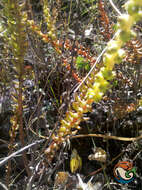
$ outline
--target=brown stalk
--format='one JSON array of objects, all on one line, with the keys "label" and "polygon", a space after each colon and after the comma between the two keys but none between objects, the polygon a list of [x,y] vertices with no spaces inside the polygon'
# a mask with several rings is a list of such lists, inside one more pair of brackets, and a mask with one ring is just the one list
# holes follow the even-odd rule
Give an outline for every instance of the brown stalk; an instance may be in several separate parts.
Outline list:
[{"label": "brown stalk", "polygon": [[[18,104],[18,111],[17,115],[18,114],[19,124],[19,128],[20,140],[23,148],[25,146],[24,137],[23,121],[23,105],[22,101],[23,103],[22,98],[22,86],[23,82],[22,78],[22,74],[20,74],[19,79],[19,89]],[[28,166],[28,161],[25,150],[22,154],[24,165],[27,173],[30,178],[31,174],[30,170]]]}]

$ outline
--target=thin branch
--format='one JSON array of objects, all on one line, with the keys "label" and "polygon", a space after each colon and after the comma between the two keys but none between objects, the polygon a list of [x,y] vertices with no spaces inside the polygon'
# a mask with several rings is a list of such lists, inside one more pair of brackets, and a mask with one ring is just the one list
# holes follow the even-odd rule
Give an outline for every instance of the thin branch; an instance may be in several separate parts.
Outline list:
[{"label": "thin branch", "polygon": [[112,139],[122,141],[136,141],[142,139],[142,135],[141,135],[137,137],[129,137],[131,138],[127,137],[124,137],[110,136],[105,135],[101,134],[89,134],[85,135],[76,135],[71,137],[71,139],[76,138],[92,137],[102,138],[107,139]]},{"label": "thin branch", "polygon": [[109,1],[113,8],[117,13],[119,16],[122,16],[122,14],[119,10],[115,5],[112,0],[109,0]]},{"label": "thin branch", "polygon": [[35,176],[38,171],[41,161],[41,159],[36,166],[34,171],[27,184],[26,190],[32,190],[32,184],[34,180]]},{"label": "thin branch", "polygon": [[31,144],[26,146],[15,152],[3,159],[0,163],[0,167],[7,163],[8,161],[15,157],[16,157],[16,155],[21,153],[30,148],[36,145],[45,141],[44,139],[37,141]]},{"label": "thin branch", "polygon": [[1,142],[8,145],[9,144],[8,141],[6,141],[2,139],[0,139],[0,143]]},{"label": "thin branch", "polygon": [[0,186],[2,186],[4,190],[8,190],[8,189],[4,184],[0,182]]}]

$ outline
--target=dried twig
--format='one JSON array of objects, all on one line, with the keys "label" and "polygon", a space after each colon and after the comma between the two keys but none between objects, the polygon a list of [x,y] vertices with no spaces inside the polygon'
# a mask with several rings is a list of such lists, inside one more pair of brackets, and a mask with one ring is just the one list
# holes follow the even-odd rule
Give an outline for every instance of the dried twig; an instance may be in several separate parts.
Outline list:
[{"label": "dried twig", "polygon": [[32,188],[32,184],[34,180],[35,176],[38,171],[41,161],[39,161],[35,168],[34,172],[31,176],[27,184],[26,190],[31,190]]},{"label": "dried twig", "polygon": [[[8,190],[8,189],[4,184],[0,182],[0,186],[3,187],[4,190]],[[1,188],[0,187],[0,189],[1,189]]]},{"label": "dried twig", "polygon": [[109,0],[109,1],[113,8],[117,13],[120,17],[122,14],[119,10],[115,5],[112,0]]},{"label": "dried twig", "polygon": [[17,154],[21,153],[30,148],[36,145],[45,141],[44,139],[37,141],[31,144],[26,146],[15,152],[3,159],[0,163],[0,167],[7,163],[8,161],[15,157],[16,157]]},{"label": "dried twig", "polygon": [[141,135],[137,137],[129,137],[131,138],[127,137],[124,137],[110,136],[105,135],[101,134],[88,134],[84,135],[77,135],[70,137],[73,138],[78,138],[91,137],[95,137],[99,138],[110,139],[122,141],[136,141],[142,139],[142,135]]}]

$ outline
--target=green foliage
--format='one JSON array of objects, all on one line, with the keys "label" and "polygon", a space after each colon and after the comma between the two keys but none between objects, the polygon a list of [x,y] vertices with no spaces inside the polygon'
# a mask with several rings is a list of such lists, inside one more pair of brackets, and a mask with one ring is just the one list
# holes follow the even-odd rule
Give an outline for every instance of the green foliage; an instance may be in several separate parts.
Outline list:
[{"label": "green foliage", "polygon": [[81,70],[82,69],[86,69],[84,70],[88,71],[90,70],[90,66],[88,61],[87,63],[84,58],[80,56],[78,56],[76,60],[76,63],[77,69]]}]

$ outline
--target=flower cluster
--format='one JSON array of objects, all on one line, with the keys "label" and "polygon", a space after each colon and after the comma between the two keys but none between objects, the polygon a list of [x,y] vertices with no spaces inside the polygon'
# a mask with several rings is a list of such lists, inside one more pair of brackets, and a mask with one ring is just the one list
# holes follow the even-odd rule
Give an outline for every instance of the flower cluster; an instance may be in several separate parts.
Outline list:
[{"label": "flower cluster", "polygon": [[56,29],[53,21],[54,21],[51,16],[50,13],[50,11],[48,6],[48,2],[49,1],[45,0],[43,2],[43,9],[44,17],[45,21],[47,24],[48,35],[53,41],[56,40],[56,34],[55,33]]},{"label": "flower cluster", "polygon": [[109,85],[108,81],[112,80],[114,76],[114,72],[112,71],[114,67],[115,64],[121,63],[123,59],[125,56],[125,52],[121,47],[133,37],[137,36],[136,35],[131,28],[134,23],[142,18],[142,3],[136,0],[129,0],[125,5],[126,11],[127,9],[128,14],[123,14],[118,17],[117,30],[116,35],[114,39],[109,41],[107,46],[107,50],[105,54],[104,53],[103,61],[104,67],[102,67],[98,74],[95,77],[95,83],[93,84],[93,88],[89,88],[87,94],[85,95],[89,98],[93,98],[95,102],[98,102],[102,97],[107,89],[108,89]]},{"label": "flower cluster", "polygon": [[114,65],[118,63],[121,63],[125,56],[125,51],[120,47],[123,47],[126,42],[136,35],[131,29],[135,22],[141,19],[142,17],[142,3],[138,0],[129,0],[125,5],[126,11],[127,9],[128,14],[123,14],[118,17],[117,29],[116,34],[114,39],[109,41],[107,47],[106,53],[104,54],[103,61],[103,66],[98,73],[94,76],[94,72],[86,81],[86,84],[82,84],[82,86],[80,89],[80,95],[76,95],[74,101],[70,106],[67,113],[66,114],[65,119],[61,120],[61,125],[58,130],[56,135],[53,135],[52,138],[53,140],[49,147],[45,150],[45,154],[47,155],[47,159],[51,161],[54,156],[56,151],[65,140],[66,137],[71,135],[74,134],[74,129],[80,129],[79,124],[82,119],[84,113],[88,112],[91,108],[92,101],[93,102],[99,102],[106,91],[109,87],[110,87],[109,82],[110,81],[114,78],[115,74],[113,71]]}]

